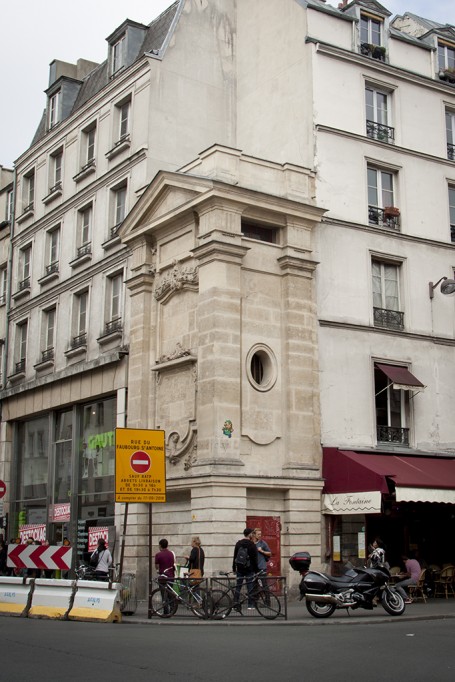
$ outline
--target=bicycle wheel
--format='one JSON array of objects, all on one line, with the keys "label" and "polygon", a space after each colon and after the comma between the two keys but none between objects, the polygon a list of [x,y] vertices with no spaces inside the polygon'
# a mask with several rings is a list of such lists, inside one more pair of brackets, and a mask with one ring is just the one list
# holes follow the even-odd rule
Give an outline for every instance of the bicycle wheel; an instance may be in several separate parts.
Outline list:
[{"label": "bicycle wheel", "polygon": [[231,595],[229,591],[224,591],[220,589],[211,590],[209,597],[209,619],[219,620],[227,618],[231,612],[233,604]]},{"label": "bicycle wheel", "polygon": [[198,617],[204,619],[209,618],[210,614],[210,606],[208,593],[205,588],[197,588],[197,591],[188,591],[185,595],[185,602],[194,614]]},{"label": "bicycle wheel", "polygon": [[256,609],[263,618],[272,620],[278,617],[281,612],[281,605],[279,599],[274,594],[267,590],[263,590],[255,593],[255,605]]},{"label": "bicycle wheel", "polygon": [[171,617],[176,613],[178,604],[176,599],[173,595],[166,592],[163,593],[160,588],[157,588],[151,592],[151,606],[152,614],[162,618],[167,618]]}]

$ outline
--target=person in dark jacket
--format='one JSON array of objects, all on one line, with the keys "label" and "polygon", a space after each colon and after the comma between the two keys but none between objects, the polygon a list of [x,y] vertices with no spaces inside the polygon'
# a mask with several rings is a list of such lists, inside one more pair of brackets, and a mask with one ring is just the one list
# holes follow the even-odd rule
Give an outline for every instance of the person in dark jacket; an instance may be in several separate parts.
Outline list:
[{"label": "person in dark jacket", "polygon": [[258,555],[255,543],[252,538],[254,534],[254,530],[250,528],[245,528],[242,539],[237,542],[234,549],[233,562],[233,570],[236,574],[237,578],[236,586],[234,596],[234,609],[241,611],[239,603],[240,592],[244,581],[246,581],[248,596],[248,609],[254,609],[253,590],[253,575],[258,572]]}]

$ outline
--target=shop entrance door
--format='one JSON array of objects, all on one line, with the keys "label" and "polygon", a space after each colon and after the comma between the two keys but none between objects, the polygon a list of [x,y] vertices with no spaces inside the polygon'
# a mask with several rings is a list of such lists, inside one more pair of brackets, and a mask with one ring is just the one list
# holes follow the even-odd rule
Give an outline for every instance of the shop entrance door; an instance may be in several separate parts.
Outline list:
[{"label": "shop entrance door", "polygon": [[248,516],[246,522],[247,527],[254,528],[259,527],[262,532],[262,538],[266,541],[270,548],[272,555],[267,565],[267,573],[274,576],[281,576],[281,544],[280,540],[281,530],[280,516]]}]

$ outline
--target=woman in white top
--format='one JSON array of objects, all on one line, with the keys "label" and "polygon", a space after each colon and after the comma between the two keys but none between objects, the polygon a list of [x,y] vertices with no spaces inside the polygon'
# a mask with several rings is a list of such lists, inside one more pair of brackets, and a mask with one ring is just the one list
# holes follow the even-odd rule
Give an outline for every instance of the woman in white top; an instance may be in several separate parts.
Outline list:
[{"label": "woman in white top", "polygon": [[97,563],[95,569],[95,575],[98,580],[107,580],[109,568],[112,564],[113,560],[110,551],[106,548],[106,544],[104,538],[99,538],[97,550],[91,555],[91,560],[97,555]]}]

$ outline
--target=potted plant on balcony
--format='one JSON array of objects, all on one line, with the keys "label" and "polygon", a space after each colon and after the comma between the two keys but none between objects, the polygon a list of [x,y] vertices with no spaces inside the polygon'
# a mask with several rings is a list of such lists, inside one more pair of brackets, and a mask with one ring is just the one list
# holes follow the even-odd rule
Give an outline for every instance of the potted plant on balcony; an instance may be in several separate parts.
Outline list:
[{"label": "potted plant on balcony", "polygon": [[396,218],[400,216],[400,212],[399,208],[392,206],[386,206],[388,207],[384,207],[384,217],[387,218]]},{"label": "potted plant on balcony", "polygon": [[455,68],[451,67],[452,68],[441,69],[438,74],[440,79],[446,81],[450,83],[455,83]]},{"label": "potted plant on balcony", "polygon": [[372,54],[373,58],[383,61],[385,60],[386,52],[386,48],[382,46],[375,45],[371,47],[373,47]]}]

